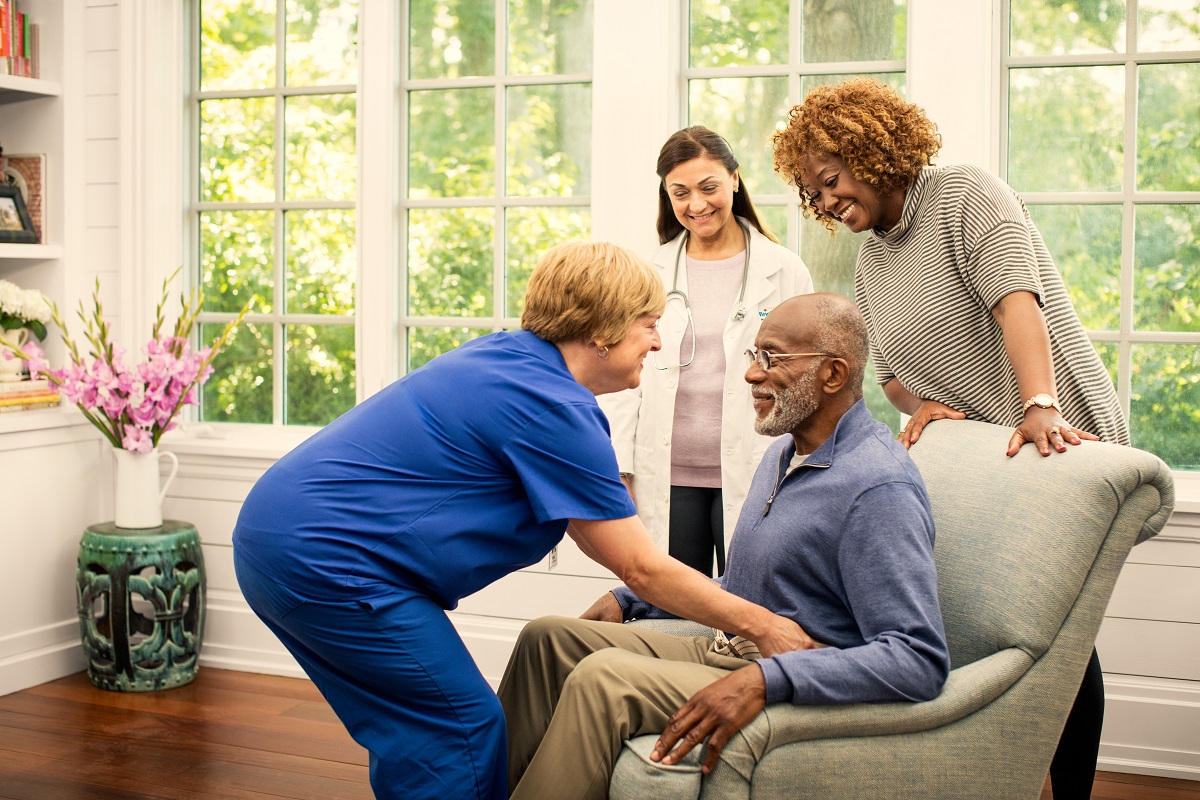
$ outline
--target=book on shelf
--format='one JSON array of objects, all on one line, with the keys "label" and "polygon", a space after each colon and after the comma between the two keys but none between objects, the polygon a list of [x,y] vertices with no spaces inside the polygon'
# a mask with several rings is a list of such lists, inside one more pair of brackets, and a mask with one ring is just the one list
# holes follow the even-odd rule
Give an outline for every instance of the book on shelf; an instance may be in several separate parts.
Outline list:
[{"label": "book on shelf", "polygon": [[15,405],[25,403],[38,403],[57,402],[59,398],[59,394],[56,389],[42,392],[17,393],[6,395],[0,395],[0,406],[5,405]]},{"label": "book on shelf", "polygon": [[19,397],[0,398],[0,413],[57,407],[60,403],[60,397],[57,391],[43,395],[38,395]]},{"label": "book on shelf", "polygon": [[[43,403],[59,398],[59,386],[50,386],[45,389],[30,391],[17,391],[11,392],[6,388],[11,384],[0,384],[0,403]],[[27,380],[22,383],[34,383],[34,381]]]},{"label": "book on shelf", "polygon": [[34,393],[44,392],[57,388],[52,385],[48,379],[42,379],[0,382],[0,398],[16,394],[23,395]]},{"label": "book on shelf", "polygon": [[11,40],[11,0],[0,0],[0,71],[7,75],[9,71],[8,67],[11,62],[12,53]]},{"label": "book on shelf", "polygon": [[59,403],[57,400],[52,403],[31,403],[12,405],[0,405],[0,414],[14,413],[59,408]]},{"label": "book on shelf", "polygon": [[47,243],[46,217],[45,210],[46,163],[47,159],[45,154],[6,154],[0,149],[0,179],[19,190],[24,201],[39,243]]},{"label": "book on shelf", "polygon": [[40,77],[40,28],[32,21],[27,13],[20,10],[18,0],[0,0],[0,74],[28,77]]}]

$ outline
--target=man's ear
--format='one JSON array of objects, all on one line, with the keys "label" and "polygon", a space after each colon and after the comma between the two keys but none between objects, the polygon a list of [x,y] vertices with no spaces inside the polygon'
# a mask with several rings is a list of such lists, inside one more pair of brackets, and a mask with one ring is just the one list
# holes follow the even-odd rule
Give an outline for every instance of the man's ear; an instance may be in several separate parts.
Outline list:
[{"label": "man's ear", "polygon": [[844,358],[834,357],[828,360],[822,370],[824,393],[831,395],[838,394],[846,385],[850,376],[849,364]]}]

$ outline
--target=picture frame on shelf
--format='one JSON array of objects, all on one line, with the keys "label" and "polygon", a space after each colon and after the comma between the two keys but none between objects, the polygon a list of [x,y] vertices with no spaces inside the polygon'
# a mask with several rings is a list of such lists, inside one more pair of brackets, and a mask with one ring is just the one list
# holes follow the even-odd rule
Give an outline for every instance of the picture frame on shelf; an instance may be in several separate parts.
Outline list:
[{"label": "picture frame on shelf", "polygon": [[16,186],[20,190],[39,242],[44,243],[48,242],[47,233],[44,195],[46,183],[46,154],[5,154],[0,160],[0,181]]},{"label": "picture frame on shelf", "polygon": [[0,243],[37,243],[38,238],[20,190],[12,185],[0,181]]}]

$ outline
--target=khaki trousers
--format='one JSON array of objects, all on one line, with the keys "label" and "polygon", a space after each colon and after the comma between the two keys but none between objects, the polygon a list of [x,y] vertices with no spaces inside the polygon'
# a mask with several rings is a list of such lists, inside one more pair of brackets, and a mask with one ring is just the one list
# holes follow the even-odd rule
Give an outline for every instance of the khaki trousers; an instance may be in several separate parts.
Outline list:
[{"label": "khaki trousers", "polygon": [[634,626],[557,617],[546,617],[530,622],[521,633],[498,692],[507,720],[510,797],[521,800],[606,800],[610,777],[624,739],[641,734],[662,732],[668,720],[695,692],[750,662],[711,651],[713,642],[703,637],[679,637]]}]

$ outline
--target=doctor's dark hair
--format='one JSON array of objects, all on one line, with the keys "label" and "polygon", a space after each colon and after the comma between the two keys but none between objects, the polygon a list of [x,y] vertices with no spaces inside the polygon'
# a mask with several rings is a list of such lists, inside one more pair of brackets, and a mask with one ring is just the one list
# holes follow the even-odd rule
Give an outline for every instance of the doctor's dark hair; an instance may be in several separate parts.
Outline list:
[{"label": "doctor's dark hair", "polygon": [[660,316],[665,306],[665,291],[657,270],[646,261],[629,251],[610,243],[577,241],[560,244],[546,251],[540,258],[529,279],[520,326],[551,343],[602,341],[607,346],[615,345],[623,339],[638,319],[647,315]]},{"label": "doctor's dark hair", "polygon": [[[708,157],[721,163],[731,175],[738,170],[739,164],[728,142],[718,134],[703,126],[697,125],[680,130],[671,136],[661,148],[657,163],[656,172],[660,179],[657,229],[661,244],[671,241],[684,230],[676,215],[665,185],[666,176],[679,165],[697,158]],[[778,244],[776,237],[763,226],[751,199],[743,177],[739,182],[739,188],[733,195],[732,211],[736,216],[744,218],[770,240]]]}]

